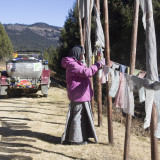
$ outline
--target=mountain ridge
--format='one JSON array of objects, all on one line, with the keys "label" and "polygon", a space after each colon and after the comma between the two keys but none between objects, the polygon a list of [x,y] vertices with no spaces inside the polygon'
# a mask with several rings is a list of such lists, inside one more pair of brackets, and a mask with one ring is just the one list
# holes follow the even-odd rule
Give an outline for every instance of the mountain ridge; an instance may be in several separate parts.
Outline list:
[{"label": "mountain ridge", "polygon": [[60,33],[62,28],[60,27],[50,25],[45,23],[39,22],[33,24],[27,25],[29,24],[17,24],[19,23],[11,24],[3,24],[4,27],[12,43],[13,47],[14,50],[27,49],[38,49],[43,50],[49,48],[50,46],[57,47],[59,42]]}]

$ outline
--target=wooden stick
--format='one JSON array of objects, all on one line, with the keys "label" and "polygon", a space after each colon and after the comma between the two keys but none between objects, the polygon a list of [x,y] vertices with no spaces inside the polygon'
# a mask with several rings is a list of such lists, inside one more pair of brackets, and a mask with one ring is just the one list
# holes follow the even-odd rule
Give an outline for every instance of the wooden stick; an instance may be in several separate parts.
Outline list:
[{"label": "wooden stick", "polygon": [[[136,57],[136,53],[137,39],[138,23],[139,7],[139,0],[135,0],[134,3],[134,14],[132,34],[131,46],[130,59],[130,75],[134,75],[135,65]],[[130,141],[131,125],[132,120],[132,116],[128,114],[127,113],[126,122],[126,128],[125,135],[124,152],[124,160],[128,160],[129,158]]]},{"label": "wooden stick", "polygon": [[[85,30],[86,26],[85,18],[82,19],[82,24],[83,36],[83,41],[85,45],[85,37],[86,33],[85,35],[86,29]],[[85,47],[85,46],[84,45],[84,47]]]},{"label": "wooden stick", "polygon": [[[97,88],[97,100],[98,114],[98,127],[101,127],[102,125],[102,88],[101,81],[99,77],[99,74],[100,70],[96,75],[96,80],[97,80],[96,84]],[[97,60],[98,61],[101,59],[98,57]]]},{"label": "wooden stick", "polygon": [[79,0],[77,0],[78,9],[79,21],[79,26],[80,38],[80,42],[81,46],[85,47],[84,46],[84,43],[82,29],[82,23],[79,10]]},{"label": "wooden stick", "polygon": [[[150,129],[150,133],[151,149],[151,159],[154,160],[159,160],[158,145],[158,140],[154,135],[156,127],[157,123],[156,125],[157,120],[156,107],[155,102],[153,102],[152,114],[151,117]],[[149,3],[149,1],[146,1],[146,14],[147,12],[146,17],[146,26],[147,24],[151,25],[147,22],[150,17],[151,16],[149,15],[154,13],[150,13],[150,9],[148,8],[150,8]],[[152,4],[152,0],[151,0],[151,2]],[[155,65],[157,65],[156,63]]]},{"label": "wooden stick", "polygon": [[[99,77],[99,73],[100,71],[96,74],[96,78],[97,82],[96,84],[97,88],[97,94],[98,92],[97,99],[98,113],[98,126],[99,128],[102,124],[102,88],[101,81]],[[96,6],[99,13],[100,13],[100,9],[99,0],[95,0]],[[99,55],[97,61],[101,60],[100,59]]]},{"label": "wooden stick", "polygon": [[[89,27],[89,25],[87,21],[87,17],[86,16],[87,16],[87,3],[88,1],[87,0],[83,2],[85,3],[85,9],[84,10],[85,10],[84,24],[85,24],[85,33],[83,32],[83,36],[85,34],[86,63],[88,68],[90,66],[90,62],[89,62],[90,60],[89,60],[88,46],[87,46],[86,35],[89,36],[86,34],[87,32],[86,32],[86,28]],[[84,31],[84,30],[83,31]]]},{"label": "wooden stick", "polygon": [[[79,23],[80,37],[80,42],[81,46],[86,47],[84,46],[85,42],[85,31],[86,31],[85,29],[86,25],[85,27],[86,22],[84,17],[83,22],[83,29],[82,26],[82,21],[80,17],[80,13],[79,16]],[[94,94],[91,100],[91,104],[93,115],[94,117]],[[94,87],[93,82],[93,78],[91,78],[91,84],[93,91],[94,89],[94,88],[93,85]],[[78,13],[79,11],[79,0],[77,0],[78,6]],[[86,63],[89,64],[89,62]],[[91,17],[91,12],[90,15]]]},{"label": "wooden stick", "polygon": [[[93,119],[95,115],[95,109],[94,105],[95,107],[94,95],[93,93],[93,95],[91,101],[91,106],[93,115]],[[91,84],[93,92],[94,93],[94,86],[93,81],[93,77],[91,77]]]},{"label": "wooden stick", "polygon": [[157,112],[156,114],[157,110],[156,112],[156,106],[154,102],[153,105],[151,118],[150,131],[151,146],[151,160],[159,160],[158,147],[158,140],[154,135],[157,123],[156,124],[157,120]]},{"label": "wooden stick", "polygon": [[[109,25],[108,10],[108,0],[103,0],[104,12],[104,29],[105,45],[105,50],[104,48],[105,56],[105,60],[107,65],[109,66],[110,62],[110,51],[109,36]],[[107,84],[106,82],[106,89],[107,103],[107,107],[108,123],[108,136],[109,142],[112,146],[114,144],[113,137],[113,131],[112,116],[112,99],[109,95],[110,78],[110,77],[109,75],[109,80]]]},{"label": "wooden stick", "polygon": [[[92,16],[91,11],[91,4],[92,0],[90,0],[90,4],[89,17],[89,30],[90,28],[89,32],[91,33],[91,14]],[[95,102],[94,99],[94,94],[93,94],[91,102],[91,104],[93,115],[94,116],[95,109],[93,108],[95,108],[94,103]],[[93,91],[94,91],[94,88],[93,77],[91,77],[91,83]],[[92,65],[92,61],[90,61],[90,67]]]},{"label": "wooden stick", "polygon": [[95,2],[97,9],[99,12],[100,14],[100,4],[99,0],[95,0]]}]

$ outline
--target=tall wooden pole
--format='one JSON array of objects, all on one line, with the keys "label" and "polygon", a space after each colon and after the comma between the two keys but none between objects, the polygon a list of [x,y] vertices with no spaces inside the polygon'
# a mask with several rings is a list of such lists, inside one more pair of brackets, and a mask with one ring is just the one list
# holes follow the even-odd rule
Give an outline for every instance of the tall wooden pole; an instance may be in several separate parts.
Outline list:
[{"label": "tall wooden pole", "polygon": [[[82,27],[83,39],[84,44],[85,44],[85,36],[86,28],[85,30],[86,26],[85,18],[83,18],[82,21]],[[85,47],[86,46],[84,46],[84,47]]]},{"label": "tall wooden pole", "polygon": [[[80,41],[81,47],[82,45],[85,49],[85,35],[86,29],[85,31],[86,25],[86,19],[85,21],[86,17],[83,19],[83,23],[82,25],[82,21],[80,17],[79,6],[79,0],[77,0],[78,9],[79,15],[79,23],[80,37]],[[93,115],[94,117],[94,94],[91,100],[91,104]],[[94,90],[93,79],[92,77],[91,79],[91,85],[93,90]],[[90,8],[90,13],[89,17],[91,20],[91,5]],[[92,24],[89,24],[89,28],[91,25]],[[86,8],[85,10],[85,15],[86,13]],[[87,59],[88,61],[90,60],[88,59]],[[89,64],[89,62],[86,63]],[[91,63],[90,65],[92,65]]]},{"label": "tall wooden pole", "polygon": [[[97,85],[96,84],[97,88],[97,99],[98,113],[98,126],[99,128],[102,124],[102,88],[101,81],[99,77],[99,75],[101,71],[99,71],[96,75],[97,83],[96,81]],[[96,6],[99,13],[100,13],[100,9],[99,0],[95,0]],[[100,59],[99,55],[97,58],[98,62]]]},{"label": "tall wooden pole", "polygon": [[[89,22],[88,26],[89,28],[88,32],[91,33],[91,15],[92,17],[91,10],[91,4],[92,0],[90,0],[89,14]],[[94,93],[91,100],[91,104],[93,115],[94,117]],[[91,77],[91,85],[94,92],[94,90],[93,77]],[[88,67],[92,65],[92,62],[89,58],[87,63],[89,66]],[[89,0],[86,0],[86,4],[87,2]],[[85,8],[85,10],[86,10],[86,9]],[[87,13],[87,12],[86,11],[86,13]],[[85,24],[86,26],[86,23]],[[89,35],[90,35],[90,34],[89,33]],[[86,38],[86,35],[85,36]],[[89,47],[89,46],[88,45],[88,47]],[[88,54],[89,54],[89,53],[88,52]],[[89,57],[89,56],[88,55],[88,57]]]},{"label": "tall wooden pole", "polygon": [[[134,75],[135,68],[136,54],[137,39],[138,23],[139,7],[139,0],[135,0],[134,3],[134,17],[133,21],[132,36],[131,44],[130,61],[130,74],[133,75]],[[132,116],[128,114],[127,113],[126,122],[125,138],[124,149],[124,160],[128,160],[129,158],[130,141],[131,125],[132,120]]]},{"label": "tall wooden pole", "polygon": [[[90,1],[90,7],[89,11],[90,9],[89,14],[89,30],[90,28],[89,32],[91,33],[91,0]],[[91,102],[91,104],[93,115],[94,116],[95,109],[94,104],[94,94],[93,94]],[[91,77],[91,83],[93,91],[94,91],[93,77]],[[92,65],[92,61],[90,61],[90,67]]]},{"label": "tall wooden pole", "polygon": [[[159,160],[160,158],[158,151],[158,139],[154,136],[156,128],[157,122],[157,114],[155,102],[153,102],[152,111],[151,118],[150,129],[150,133],[151,149],[151,160]],[[145,27],[149,29],[145,29],[148,30],[149,30],[150,27],[151,30],[151,24],[149,23],[151,16],[154,13],[152,12],[151,14],[151,7],[150,9],[151,5],[150,7],[151,4],[148,4],[151,2],[152,3],[152,0],[150,1],[148,0],[146,3],[146,24],[147,26]],[[151,41],[152,40],[153,42],[153,39],[149,40]],[[155,66],[158,64],[154,64]],[[149,36],[148,38],[150,38]],[[153,30],[153,27],[152,28]]]},{"label": "tall wooden pole", "polygon": [[151,146],[151,160],[159,160],[158,147],[158,140],[154,135],[156,128],[157,122],[156,124],[157,120],[157,112],[156,114],[157,110],[156,112],[156,106],[154,102],[153,104],[152,113],[151,117],[150,132]]},{"label": "tall wooden pole", "polygon": [[77,0],[78,10],[79,15],[78,13],[79,17],[79,24],[80,38],[80,42],[81,46],[85,47],[84,46],[83,34],[82,29],[82,23],[79,10],[79,0]]},{"label": "tall wooden pole", "polygon": [[99,0],[95,0],[95,2],[97,9],[99,12],[100,14],[100,4]]},{"label": "tall wooden pole", "polygon": [[[104,48],[105,56],[105,60],[107,65],[109,66],[110,62],[110,51],[109,36],[109,26],[108,5],[108,0],[103,0],[104,12],[104,29],[105,45],[105,50]],[[107,104],[107,108],[108,124],[108,136],[109,142],[112,146],[114,144],[113,135],[113,130],[112,115],[112,99],[109,95],[110,78],[110,77],[109,75],[109,80],[107,84],[106,82],[106,88]]]}]

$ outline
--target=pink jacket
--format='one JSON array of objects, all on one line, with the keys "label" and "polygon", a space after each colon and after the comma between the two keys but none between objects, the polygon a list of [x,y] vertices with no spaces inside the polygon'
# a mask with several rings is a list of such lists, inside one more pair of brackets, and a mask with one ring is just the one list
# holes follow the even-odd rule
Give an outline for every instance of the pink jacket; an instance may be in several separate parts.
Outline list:
[{"label": "pink jacket", "polygon": [[101,66],[101,63],[97,63],[88,68],[84,66],[81,62],[75,60],[74,58],[70,57],[64,57],[61,62],[63,67],[66,68],[66,75],[67,91],[69,100],[77,102],[80,102],[91,101],[91,97],[93,96],[93,90],[92,92],[90,77],[91,77],[98,71]]}]

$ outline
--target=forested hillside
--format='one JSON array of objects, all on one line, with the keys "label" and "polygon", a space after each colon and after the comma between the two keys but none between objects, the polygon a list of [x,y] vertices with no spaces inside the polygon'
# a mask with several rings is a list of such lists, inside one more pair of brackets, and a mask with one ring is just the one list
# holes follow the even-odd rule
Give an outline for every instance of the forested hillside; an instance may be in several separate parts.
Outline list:
[{"label": "forested hillside", "polygon": [[56,47],[58,45],[61,28],[59,27],[51,26],[47,24],[43,23],[36,23],[31,25],[17,24],[4,24],[5,29],[12,43],[13,47],[14,50],[25,49],[36,49],[43,50],[52,46]]},{"label": "forested hillside", "polygon": [[13,48],[12,50],[12,45],[10,40],[2,24],[0,22],[0,61],[4,58],[6,58],[10,56],[12,52]]}]

